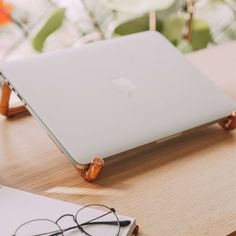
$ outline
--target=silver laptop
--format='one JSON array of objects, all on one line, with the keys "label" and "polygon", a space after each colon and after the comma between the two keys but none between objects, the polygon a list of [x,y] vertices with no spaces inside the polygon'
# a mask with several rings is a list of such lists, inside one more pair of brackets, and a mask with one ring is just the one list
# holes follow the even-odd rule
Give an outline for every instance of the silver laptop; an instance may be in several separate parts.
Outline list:
[{"label": "silver laptop", "polygon": [[3,77],[17,93],[34,117],[36,117],[45,128],[49,135],[63,152],[76,163],[83,165],[90,163],[91,158],[98,156],[105,158],[118,153],[152,142],[164,140],[181,134],[188,130],[218,121],[232,113],[236,108],[235,102],[228,97],[192,65],[187,60],[184,56],[161,35],[156,32],[146,32],[89,44],[80,47],[44,54],[26,59],[13,61],[0,65],[0,70]]}]

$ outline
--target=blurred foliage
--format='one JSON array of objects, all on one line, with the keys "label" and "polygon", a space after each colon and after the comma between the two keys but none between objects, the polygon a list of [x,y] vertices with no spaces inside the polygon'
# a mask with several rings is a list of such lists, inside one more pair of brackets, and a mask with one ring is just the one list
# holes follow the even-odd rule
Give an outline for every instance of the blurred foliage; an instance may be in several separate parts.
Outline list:
[{"label": "blurred foliage", "polygon": [[[114,34],[121,35],[125,35],[129,34],[136,33],[149,30],[149,16],[150,15],[146,14],[142,16],[134,19],[129,20],[117,26],[114,30]],[[160,32],[162,32],[163,25],[162,21],[156,21],[157,28],[155,29],[158,30]]]},{"label": "blurred foliage", "polygon": [[105,0],[106,3],[108,7],[112,8],[112,9],[117,11],[129,13],[134,14],[142,14],[151,10],[156,10],[160,11],[165,10],[169,8],[175,4],[176,0],[147,0],[149,1],[141,0]]},{"label": "blurred foliage", "polygon": [[[186,10],[186,0],[7,0],[3,2],[0,0],[0,35],[5,35],[9,32],[4,28],[13,26],[22,32],[18,38],[18,35],[10,38],[17,39],[5,53],[6,56],[18,48],[27,40],[30,44],[31,48],[38,52],[52,50],[64,47],[72,47],[77,45],[102,39],[135,33],[145,31],[149,29],[149,11],[155,11],[157,16],[156,25],[156,30],[160,32],[178,48],[185,53],[204,48],[211,44],[217,44],[236,39],[236,0],[200,0],[194,1],[194,8],[191,39],[187,40],[186,34],[188,27],[189,14]],[[1,19],[8,20],[1,27]],[[7,13],[1,16],[2,9]]]},{"label": "blurred foliage", "polygon": [[[192,22],[192,37],[190,41],[186,42],[184,35],[186,28],[188,17],[186,10],[185,1],[176,0],[169,5],[165,3],[162,7],[154,9],[157,15],[157,30],[163,34],[167,38],[183,52],[189,52],[207,47],[209,43],[219,43],[221,42],[220,38],[226,41],[236,39],[236,1],[220,0],[196,1],[194,11],[194,18]],[[115,27],[114,33],[118,35],[124,35],[136,32],[144,31],[149,29],[149,20],[147,12],[149,10],[153,10],[153,1],[150,2],[149,9],[147,5],[150,1],[146,1],[145,5],[145,9],[142,13],[144,15],[123,22]],[[124,9],[125,4],[123,0],[115,0],[116,4],[113,4],[113,9]],[[134,0],[136,4],[141,5],[143,1],[141,0]]]},{"label": "blurred foliage", "polygon": [[[193,19],[192,26],[192,38],[188,45],[194,50],[196,50],[207,47],[207,46],[209,42],[213,42],[211,35],[209,26],[205,21],[197,19]],[[176,45],[180,44],[183,39],[183,34],[186,23],[186,20],[182,17],[178,16],[176,17],[172,17],[165,21],[162,33],[163,33],[165,37],[169,39],[174,45]]]},{"label": "blurred foliage", "polygon": [[178,49],[184,53],[188,53],[192,51],[193,51],[193,47],[191,43],[187,40],[183,40],[179,42],[176,46]]},{"label": "blurred foliage", "polygon": [[[127,16],[122,19],[122,18],[114,24],[115,26],[112,33],[114,35],[125,35],[145,31],[149,29],[149,11],[156,11],[157,17],[156,26],[157,24],[157,30],[160,32],[183,52],[189,52],[207,47],[209,43],[217,43],[215,30],[220,24],[228,28],[224,29],[229,38],[235,39],[235,22],[236,15],[235,11],[236,3],[235,1],[221,0],[217,0],[199,1],[195,6],[194,18],[192,22],[192,35],[191,39],[188,43],[183,35],[187,30],[186,28],[188,17],[186,10],[186,2],[183,0],[151,0],[147,1],[143,0],[103,0],[104,7],[107,7],[117,14],[124,14]],[[226,21],[221,19],[227,17],[232,19]],[[97,21],[95,24],[100,25]]]},{"label": "blurred foliage", "polygon": [[[186,26],[186,18],[179,16],[175,16],[169,18],[164,21],[156,21],[156,26],[157,26],[156,30],[160,32],[167,38],[176,46],[180,44],[182,46],[181,42],[184,41],[184,45],[186,44],[186,40],[183,37],[183,33]],[[193,19],[192,40],[188,44],[189,46],[187,52],[194,50],[196,50],[207,47],[208,43],[213,41],[209,25],[205,21],[198,19]],[[115,28],[114,33],[118,35],[125,35],[149,30],[149,15],[147,14],[143,16],[135,19],[130,20],[119,25]],[[180,50],[183,51],[187,50]],[[182,49],[182,47],[179,48]]]},{"label": "blurred foliage", "polygon": [[[200,49],[207,47],[210,42],[216,44],[222,42],[236,39],[236,0],[201,0],[195,1],[194,11],[192,25],[192,39],[187,43],[184,36],[187,27],[188,15],[186,12],[186,2],[181,0],[169,1],[163,3],[163,6],[160,5],[162,1],[159,1],[159,8],[154,8],[154,1],[133,0],[138,6],[145,5],[143,12],[139,11],[142,16],[134,17],[130,20],[125,21],[116,26],[114,33],[118,35],[124,35],[136,32],[140,32],[149,29],[149,21],[147,11],[152,10],[156,10],[157,20],[157,30],[163,34],[167,38],[183,52],[187,52]],[[115,0],[115,4],[111,4],[114,10],[124,9],[127,4],[122,0]]]}]

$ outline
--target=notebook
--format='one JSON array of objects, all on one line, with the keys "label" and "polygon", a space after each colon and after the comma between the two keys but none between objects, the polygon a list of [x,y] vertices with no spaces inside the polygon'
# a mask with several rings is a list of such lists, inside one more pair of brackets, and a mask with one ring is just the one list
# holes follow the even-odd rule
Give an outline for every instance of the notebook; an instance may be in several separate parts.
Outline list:
[{"label": "notebook", "polygon": [[[65,214],[73,214],[75,215],[78,210],[84,206],[76,204],[69,203],[64,201],[57,200],[46,197],[33,194],[19,190],[4,186],[0,186],[0,223],[1,221],[0,234],[2,236],[12,236],[17,228],[24,223],[31,220],[38,219],[50,219],[55,221],[61,216]],[[131,236],[135,228],[136,224],[135,219],[131,217],[124,216],[118,215],[119,220],[129,220],[131,223],[127,226],[120,228],[119,236]],[[71,231],[66,232],[65,236],[81,236],[86,234],[76,229]],[[69,217],[68,220],[68,226],[66,221],[63,222],[63,228],[70,227],[73,221],[69,222]],[[91,208],[90,214],[92,215],[97,211]],[[107,229],[103,228],[102,235]],[[110,226],[102,225],[102,227],[108,227]],[[99,231],[101,228],[101,224],[99,227]],[[109,235],[108,231],[105,235]]]}]

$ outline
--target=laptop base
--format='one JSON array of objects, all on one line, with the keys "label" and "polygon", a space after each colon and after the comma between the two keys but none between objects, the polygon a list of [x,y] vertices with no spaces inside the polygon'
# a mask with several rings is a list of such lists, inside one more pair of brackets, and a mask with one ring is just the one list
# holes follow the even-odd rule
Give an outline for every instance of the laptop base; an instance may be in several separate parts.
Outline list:
[{"label": "laptop base", "polygon": [[[12,90],[8,85],[7,83],[3,83],[2,89],[2,93],[0,103],[0,114],[8,118],[22,113],[29,113],[25,106],[23,105],[10,107],[9,102],[10,104],[10,98],[12,91]],[[76,164],[75,166],[82,178],[86,180],[87,181],[92,182],[96,180],[100,174],[102,170],[104,165],[104,161],[103,159],[99,157],[94,157],[89,164],[85,165],[80,165]],[[234,112],[224,120],[220,122],[219,121],[220,126],[227,131],[230,131],[236,129],[236,112]]]}]

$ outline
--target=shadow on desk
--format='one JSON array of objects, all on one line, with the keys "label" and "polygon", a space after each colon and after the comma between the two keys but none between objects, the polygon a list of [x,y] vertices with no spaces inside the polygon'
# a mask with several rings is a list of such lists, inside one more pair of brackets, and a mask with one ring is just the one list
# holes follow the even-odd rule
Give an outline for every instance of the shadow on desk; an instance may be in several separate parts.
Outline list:
[{"label": "shadow on desk", "polygon": [[212,126],[188,133],[174,139],[158,144],[156,143],[148,144],[139,148],[132,150],[113,156],[107,160],[104,170],[100,176],[100,180],[107,178],[113,178],[109,181],[98,181],[94,184],[102,185],[104,187],[113,187],[114,189],[116,183],[126,182],[130,178],[135,178],[136,176],[147,175],[150,171],[154,174],[160,170],[162,166],[172,166],[176,162],[178,162],[182,159],[188,159],[199,158],[202,152],[202,157],[207,157],[206,152],[211,156],[212,151],[218,148],[219,146],[224,144],[231,145],[235,142],[235,135],[231,132],[226,132],[217,125]]},{"label": "shadow on desk", "polygon": [[[181,171],[181,164],[191,165],[191,171],[199,171],[202,167],[197,168],[194,160],[202,159],[213,160],[217,159],[216,153],[223,159],[225,154],[219,154],[220,147],[233,146],[235,141],[235,132],[226,132],[217,125],[212,126],[195,131],[174,139],[158,144],[154,143],[132,150],[119,154],[105,160],[105,167],[98,180],[92,183],[85,182],[79,175],[66,156],[62,154],[54,144],[48,139],[46,134],[36,121],[29,116],[22,116],[15,118],[1,120],[1,127],[0,140],[2,145],[0,153],[6,157],[0,157],[1,163],[0,170],[4,175],[0,176],[1,184],[5,184],[14,187],[23,187],[23,190],[54,196],[54,190],[58,186],[62,189],[57,191],[57,197],[63,200],[65,196],[87,197],[88,193],[84,190],[83,192],[75,188],[86,189],[99,189],[100,191],[104,188],[128,190],[132,184],[148,179],[149,182],[165,180],[162,174],[168,171]],[[92,191],[93,198],[100,199],[101,195],[99,191]]]}]

